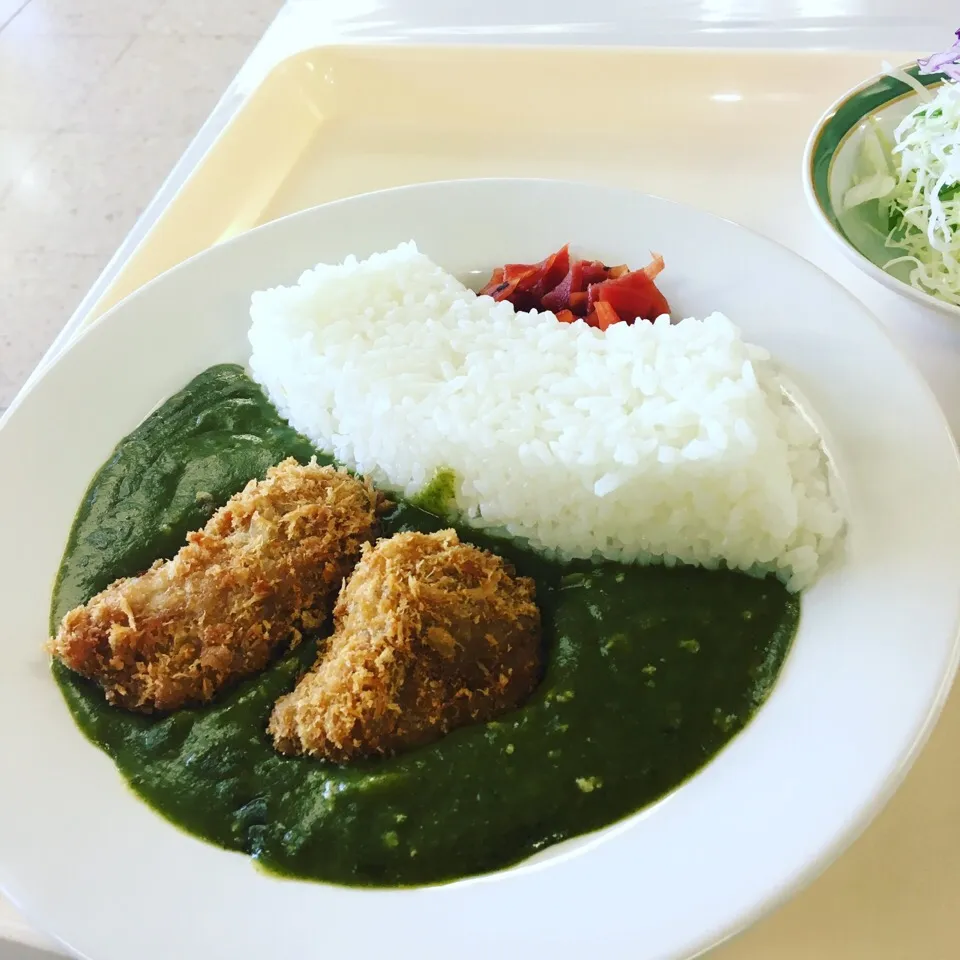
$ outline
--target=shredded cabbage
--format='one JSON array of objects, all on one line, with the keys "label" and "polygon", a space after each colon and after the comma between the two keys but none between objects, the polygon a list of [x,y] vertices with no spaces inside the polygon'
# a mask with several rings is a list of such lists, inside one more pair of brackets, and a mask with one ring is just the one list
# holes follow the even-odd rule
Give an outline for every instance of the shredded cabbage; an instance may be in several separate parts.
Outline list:
[{"label": "shredded cabbage", "polygon": [[846,210],[874,200],[878,201],[881,220],[887,224],[886,248],[901,250],[902,254],[884,264],[885,270],[902,263],[911,264],[909,279],[913,287],[960,306],[960,84],[946,81],[932,99],[922,103],[901,122],[894,132],[895,144],[891,146],[875,122],[864,131],[859,161],[859,172],[852,187],[844,195],[842,207]]}]

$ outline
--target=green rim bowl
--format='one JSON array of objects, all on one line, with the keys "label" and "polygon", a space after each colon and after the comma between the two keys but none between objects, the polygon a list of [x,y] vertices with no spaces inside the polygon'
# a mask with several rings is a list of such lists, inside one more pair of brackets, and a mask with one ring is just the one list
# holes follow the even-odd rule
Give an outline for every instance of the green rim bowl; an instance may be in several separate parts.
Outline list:
[{"label": "green rim bowl", "polygon": [[[862,271],[896,292],[942,314],[960,318],[960,308],[911,286],[908,279],[909,265],[901,265],[885,270],[883,265],[898,255],[898,249],[885,246],[882,237],[887,231],[880,223],[875,201],[850,210],[843,210],[842,197],[852,183],[864,131],[873,119],[892,140],[894,130],[901,120],[920,103],[917,92],[901,81],[886,74],[878,74],[845,94],[829,108],[813,129],[806,146],[803,164],[803,181],[808,202],[817,218],[840,246],[845,255]],[[944,83],[943,74],[920,75],[917,62],[900,67],[929,89]]]}]

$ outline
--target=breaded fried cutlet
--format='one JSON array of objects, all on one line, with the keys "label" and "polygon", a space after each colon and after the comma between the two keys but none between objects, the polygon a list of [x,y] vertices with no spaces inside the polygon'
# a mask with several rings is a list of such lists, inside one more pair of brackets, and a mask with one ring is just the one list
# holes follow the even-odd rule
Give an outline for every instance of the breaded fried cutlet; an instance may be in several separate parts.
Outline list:
[{"label": "breaded fried cutlet", "polygon": [[312,671],[276,703],[268,728],[277,749],[285,754],[305,754],[342,762],[365,756],[390,754],[434,741],[458,726],[486,721],[523,703],[541,677],[541,627],[532,579],[517,577],[501,558],[460,541],[453,530],[433,534],[403,533],[364,548],[362,559],[342,589],[334,611],[335,632]]},{"label": "breaded fried cutlet", "polygon": [[362,545],[373,539],[381,502],[371,485],[337,469],[287,460],[269,470],[264,481],[253,480],[214,514],[202,530],[188,534],[186,544],[170,561],[159,561],[140,576],[118,580],[88,602],[66,614],[48,649],[64,665],[101,685],[109,702],[139,712],[165,711],[207,702],[229,683],[262,670],[282,643],[297,644],[302,629],[320,625],[327,617],[341,583],[360,556]]}]

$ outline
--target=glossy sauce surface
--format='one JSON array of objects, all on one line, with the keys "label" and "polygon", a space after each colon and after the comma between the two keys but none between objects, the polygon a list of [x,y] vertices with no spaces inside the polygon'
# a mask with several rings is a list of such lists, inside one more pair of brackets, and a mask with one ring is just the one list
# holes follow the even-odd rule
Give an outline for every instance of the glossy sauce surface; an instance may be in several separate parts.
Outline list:
[{"label": "glossy sauce surface", "polygon": [[[55,665],[54,674],[81,730],[112,757],[129,784],[146,802],[177,825],[211,842],[251,854],[266,868],[286,875],[352,885],[411,885],[445,881],[510,865],[551,844],[608,825],[653,802],[694,774],[740,730],[764,701],[785,658],[798,623],[801,604],[776,579],[694,568],[551,562],[516,542],[492,539],[460,526],[460,537],[508,556],[520,573],[536,578],[548,663],[543,681],[526,705],[494,722],[457,730],[436,743],[399,756],[343,766],[277,755],[264,732],[273,703],[312,662],[322,633],[206,707],[150,718],[107,706],[98,687]],[[200,375],[126,438],[94,479],[76,518],[55,590],[50,625],[119,576],[135,575],[159,557],[167,557],[231,495],[286,455],[306,459],[317,451],[283,422],[258,388],[237,366],[219,366]],[[399,505],[384,521],[385,536],[402,529],[438,530],[450,524],[422,507],[443,504],[445,478],[441,477],[434,495]]]}]

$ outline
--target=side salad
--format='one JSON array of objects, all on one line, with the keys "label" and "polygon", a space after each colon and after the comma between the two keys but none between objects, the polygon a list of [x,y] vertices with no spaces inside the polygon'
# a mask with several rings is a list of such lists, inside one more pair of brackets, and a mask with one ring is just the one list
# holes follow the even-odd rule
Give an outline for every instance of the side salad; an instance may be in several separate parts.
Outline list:
[{"label": "side salad", "polygon": [[884,65],[888,73],[915,89],[922,102],[896,126],[892,143],[873,117],[864,130],[854,185],[844,194],[843,207],[848,210],[872,201],[878,202],[880,222],[886,225],[885,246],[901,252],[884,265],[885,270],[902,263],[911,264],[909,279],[914,287],[950,303],[960,305],[960,30],[951,49],[917,62],[923,75],[941,73],[947,78],[934,94],[904,71]]}]

